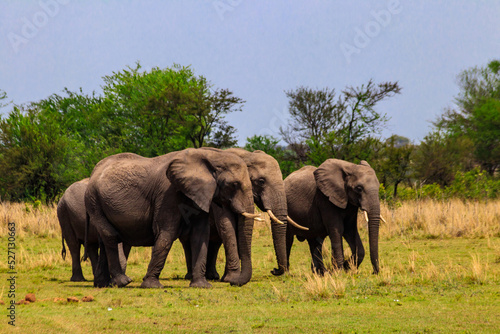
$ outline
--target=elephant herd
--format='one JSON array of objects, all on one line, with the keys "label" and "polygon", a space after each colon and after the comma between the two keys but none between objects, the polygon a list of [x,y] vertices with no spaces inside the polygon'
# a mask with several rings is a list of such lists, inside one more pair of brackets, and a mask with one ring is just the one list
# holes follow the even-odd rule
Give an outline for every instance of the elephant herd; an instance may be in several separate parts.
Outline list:
[{"label": "elephant herd", "polygon": [[[278,162],[263,151],[250,152],[237,148],[222,150],[211,148],[198,148],[179,151],[148,159],[132,153],[123,153],[107,157],[96,165],[90,177],[73,184],[65,191],[57,206],[57,213],[62,232],[62,256],[66,254],[65,239],[72,258],[72,281],[85,281],[80,264],[80,246],[85,245],[85,257],[90,258],[96,287],[125,286],[132,281],[125,273],[127,259],[132,246],[152,246],[151,259],[141,285],[145,288],[162,288],[159,277],[173,242],[179,238],[185,253],[188,279],[191,287],[210,287],[208,280],[220,280],[239,286],[246,284],[252,277],[251,245],[254,222],[261,215],[254,213],[254,206],[269,214],[277,267],[271,271],[273,275],[281,275],[288,271],[291,248],[295,237],[300,241],[307,240],[310,248],[313,272],[325,273],[321,246],[326,236],[330,237],[334,267],[348,269],[350,263],[359,266],[364,257],[364,249],[357,228],[358,208],[368,213],[370,257],[374,273],[379,272],[378,245],[378,233],[380,216],[379,183],[373,169],[363,160],[359,165],[336,159],[328,159],[318,167],[306,166],[283,179]],[[216,269],[216,259],[221,245],[224,245],[226,263],[224,273],[221,278]],[[344,260],[342,236],[352,250],[352,259]]]}]

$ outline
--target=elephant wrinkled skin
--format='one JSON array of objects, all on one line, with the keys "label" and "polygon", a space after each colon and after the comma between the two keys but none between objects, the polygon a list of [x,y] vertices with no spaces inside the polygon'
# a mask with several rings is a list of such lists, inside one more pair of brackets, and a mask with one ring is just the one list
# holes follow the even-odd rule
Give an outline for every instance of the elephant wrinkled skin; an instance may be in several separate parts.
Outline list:
[{"label": "elephant wrinkled skin", "polygon": [[[87,232],[87,243],[85,244],[86,223],[85,194],[89,179],[86,178],[69,186],[59,201],[57,207],[57,214],[62,234],[62,257],[65,258],[66,252],[64,241],[68,244],[72,261],[72,274],[71,281],[85,281],[80,262],[80,253],[81,245],[85,245],[86,252],[91,262],[93,274],[95,274],[98,258],[98,250],[99,246],[97,230],[91,225]],[[126,259],[130,251],[130,247],[119,245],[121,267],[125,270],[126,266]]]},{"label": "elephant wrinkled skin", "polygon": [[245,163],[233,154],[196,149],[187,149],[182,151],[169,153],[155,158],[146,158],[130,153],[117,154],[104,159],[96,165],[90,179],[85,201],[91,224],[95,226],[104,244],[104,256],[100,256],[98,268],[108,266],[111,277],[111,283],[99,279],[93,283],[97,286],[116,285],[120,287],[127,285],[131,280],[121,270],[118,259],[117,245],[121,240],[132,246],[153,246],[151,260],[141,286],[147,288],[162,287],[159,277],[173,242],[178,238],[189,238],[193,267],[193,275],[190,286],[195,287],[211,287],[205,277],[205,271],[209,233],[208,213],[212,202],[238,215],[238,242],[240,246],[241,270],[240,276],[232,278],[231,285],[245,285],[250,279],[252,274],[251,255],[251,245],[253,225],[253,201],[250,181]]},{"label": "elephant wrinkled skin", "polygon": [[[288,263],[294,235],[301,241],[308,240],[312,259],[312,270],[321,274],[325,271],[322,253],[322,245],[325,237],[329,236],[331,241],[333,262],[334,267],[348,269],[350,262],[359,267],[364,257],[365,253],[357,227],[357,216],[359,208],[367,212],[369,220],[368,224],[369,236],[370,256],[374,273],[379,273],[378,241],[380,214],[379,189],[379,182],[374,171],[367,162],[363,161],[358,165],[341,160],[329,159],[318,167],[306,166],[288,176],[285,180],[285,184],[288,207],[288,212],[291,218],[301,225],[309,227],[309,231],[300,230],[289,225],[287,231],[287,249]],[[344,261],[342,237],[344,237],[352,251],[352,259]]]},{"label": "elephant wrinkled skin", "polygon": [[[237,148],[222,150],[211,148],[201,148],[205,150],[234,154],[244,160],[247,166],[249,175],[252,185],[253,199],[258,208],[265,212],[270,211],[281,223],[271,220],[271,225],[273,241],[278,267],[271,272],[275,275],[280,275],[285,272],[286,264],[286,233],[287,211],[285,189],[281,171],[278,162],[271,156],[262,151],[251,152]],[[206,275],[208,279],[219,279],[220,277],[216,270],[217,255],[221,245],[224,244],[226,259],[226,265],[222,281],[229,281],[239,270],[238,244],[235,238],[237,228],[234,215],[212,204],[211,213],[211,234],[209,244]],[[189,258],[189,245],[183,242],[186,254],[186,261],[188,270],[187,279],[192,276]]]}]

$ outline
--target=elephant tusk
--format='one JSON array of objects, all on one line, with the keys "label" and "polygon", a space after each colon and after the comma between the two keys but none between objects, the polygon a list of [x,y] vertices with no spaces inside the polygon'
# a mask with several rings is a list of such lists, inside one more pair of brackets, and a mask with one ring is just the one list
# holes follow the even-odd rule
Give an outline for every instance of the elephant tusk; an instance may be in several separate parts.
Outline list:
[{"label": "elephant tusk", "polygon": [[293,221],[288,215],[287,217],[287,221],[294,226],[299,229],[305,230],[309,230],[309,228],[305,227],[302,226]]},{"label": "elephant tusk", "polygon": [[[367,211],[364,211],[363,209],[364,217],[367,223],[369,222]],[[386,220],[384,219],[382,215],[380,215],[380,219],[383,220],[381,221],[387,224]]]},{"label": "elephant tusk", "polygon": [[285,224],[285,223],[281,221],[273,214],[271,210],[267,210],[267,212],[271,219],[277,223],[281,224]]},{"label": "elephant tusk", "polygon": [[249,218],[253,218],[255,220],[260,221],[264,221],[260,216],[260,214],[251,214],[246,212],[242,212],[244,213],[241,213],[244,217]]}]

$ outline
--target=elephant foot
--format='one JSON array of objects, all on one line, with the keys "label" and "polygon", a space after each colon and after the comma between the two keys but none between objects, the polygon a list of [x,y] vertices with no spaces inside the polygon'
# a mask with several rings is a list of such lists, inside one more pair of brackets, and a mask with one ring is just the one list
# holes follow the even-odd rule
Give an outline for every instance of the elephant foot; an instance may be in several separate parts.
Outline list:
[{"label": "elephant foot", "polygon": [[213,286],[204,278],[202,279],[192,280],[189,286],[189,287],[200,288],[210,288]]},{"label": "elephant foot", "polygon": [[94,287],[101,288],[109,287],[111,286],[111,282],[110,278],[104,279],[100,279],[96,278],[95,280],[94,278]]},{"label": "elephant foot", "polygon": [[70,281],[75,282],[83,282],[88,281],[82,276],[84,275],[73,275],[70,280]]},{"label": "elephant foot", "polygon": [[220,278],[220,276],[216,270],[207,270],[206,274],[206,278],[209,280],[219,280]]},{"label": "elephant foot", "polygon": [[277,269],[279,268],[274,268],[271,272],[272,275],[276,276],[280,276],[284,274],[285,272],[285,270],[281,268]]},{"label": "elephant foot", "polygon": [[344,270],[347,271],[350,269],[350,265],[349,261],[344,261],[343,266]]},{"label": "elephant foot", "polygon": [[190,272],[186,273],[186,274],[184,278],[186,280],[192,280],[193,276],[191,272]]},{"label": "elephant foot", "polygon": [[311,268],[314,275],[315,274],[320,276],[324,276],[325,272],[326,272],[325,268],[317,268],[313,267]]},{"label": "elephant foot", "polygon": [[118,275],[112,278],[111,283],[113,286],[122,287],[126,286],[127,285],[131,282],[132,282],[132,279],[125,275],[121,274]]},{"label": "elephant foot", "polygon": [[141,288],[164,288],[164,287],[160,282],[158,278],[154,277],[147,277],[149,278],[144,278],[144,279],[141,285]]},{"label": "elephant foot", "polygon": [[225,272],[225,273],[221,279],[222,282],[231,283],[229,282],[234,281],[238,279],[240,275],[240,270],[232,270]]}]

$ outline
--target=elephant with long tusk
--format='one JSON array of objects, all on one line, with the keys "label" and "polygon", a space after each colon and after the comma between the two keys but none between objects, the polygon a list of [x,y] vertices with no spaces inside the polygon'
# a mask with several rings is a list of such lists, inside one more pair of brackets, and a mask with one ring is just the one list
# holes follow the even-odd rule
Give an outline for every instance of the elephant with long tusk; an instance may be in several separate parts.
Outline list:
[{"label": "elephant with long tusk", "polygon": [[[94,285],[100,287],[111,285],[122,287],[132,282],[120,266],[118,254],[118,243],[123,242],[131,246],[152,246],[152,256],[141,286],[145,288],[162,288],[159,278],[172,244],[177,238],[189,240],[192,269],[191,287],[210,287],[205,275],[207,255],[207,246],[210,235],[209,215],[214,207],[235,217],[237,235],[232,236],[237,242],[241,264],[241,270],[229,280],[231,284],[240,286],[247,283],[252,277],[251,243],[255,215],[251,182],[245,162],[234,154],[195,149],[188,149],[152,158],[146,158],[130,153],[117,154],[103,159],[96,165],[90,178],[85,197],[85,204],[90,222],[96,229],[104,245],[101,251],[96,272],[109,272],[111,278],[96,274]],[[235,233],[234,229],[226,233]]]},{"label": "elephant with long tusk", "polygon": [[[260,210],[267,213],[271,219],[271,227],[273,242],[278,267],[270,272],[275,275],[280,275],[285,272],[286,262],[286,235],[287,223],[302,229],[307,229],[294,222],[288,215],[284,183],[278,162],[271,156],[262,151],[249,152],[243,149],[232,148],[223,151],[236,155],[245,161],[251,181],[254,202]],[[217,255],[221,245],[224,244],[226,259],[225,274],[221,277],[224,282],[238,271],[238,249],[236,241],[224,238],[224,229],[231,229],[236,228],[232,216],[213,205],[211,216],[213,220],[218,222],[211,232],[207,263],[207,279],[219,279],[220,277],[216,270],[216,263]],[[190,278],[190,265],[187,260],[188,273],[185,278]],[[221,151],[213,148],[201,148],[204,150]],[[183,244],[185,250],[189,249],[188,245]]]}]

